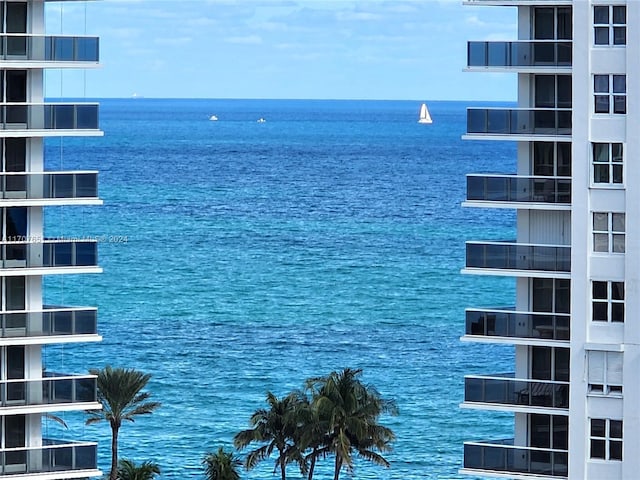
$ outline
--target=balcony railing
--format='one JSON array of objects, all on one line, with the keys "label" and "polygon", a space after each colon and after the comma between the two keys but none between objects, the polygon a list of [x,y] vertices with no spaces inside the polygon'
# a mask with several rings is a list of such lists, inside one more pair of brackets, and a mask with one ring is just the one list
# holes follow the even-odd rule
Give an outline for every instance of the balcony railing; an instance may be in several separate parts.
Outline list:
[{"label": "balcony railing", "polygon": [[8,380],[0,381],[0,407],[30,406],[59,404],[92,403],[97,402],[96,376],[68,376],[56,374],[46,374],[46,378],[25,380]]},{"label": "balcony railing", "polygon": [[[63,476],[64,472],[97,471],[97,443],[74,443],[47,439],[43,439],[43,446],[37,447],[8,448],[0,451],[0,475],[40,474],[45,473],[54,473]],[[91,472],[90,476],[94,476],[95,472]]]},{"label": "balcony railing", "polygon": [[34,337],[51,336],[90,335],[97,335],[97,310],[93,308],[48,307],[39,311],[17,312],[4,313],[0,314],[0,338]]},{"label": "balcony railing", "polygon": [[12,104],[0,104],[0,129],[27,130],[97,130],[99,126],[98,103],[71,104],[55,103],[43,104],[10,103]]},{"label": "balcony railing", "polygon": [[524,176],[506,175],[474,175],[467,175],[467,201],[535,203],[571,204],[571,178],[561,177]]},{"label": "balcony railing", "polygon": [[82,36],[52,36],[17,34],[1,34],[0,39],[0,60],[22,60],[38,62],[46,62],[50,61],[61,62],[99,62],[99,38]]},{"label": "balcony railing", "polygon": [[468,41],[468,67],[570,67],[572,62],[572,41],[541,41]]},{"label": "balcony railing", "polygon": [[489,336],[530,339],[542,339],[566,341],[570,340],[570,314],[519,312],[512,310],[485,310],[467,309],[466,314],[466,335],[483,336]]},{"label": "balcony railing", "polygon": [[493,108],[467,108],[467,134],[520,135],[561,136],[571,135],[571,109],[515,109]]},{"label": "balcony railing", "polygon": [[554,272],[571,272],[571,250],[569,246],[534,245],[511,242],[466,242],[466,268],[543,271]]},{"label": "balcony railing", "polygon": [[568,451],[562,450],[513,446],[513,440],[480,443],[472,442],[464,442],[464,468],[472,470],[548,476],[568,477]]},{"label": "balcony railing", "polygon": [[523,406],[567,409],[569,405],[569,382],[515,379],[513,374],[496,376],[465,376],[465,402],[484,403],[517,406]]},{"label": "balcony railing", "polygon": [[26,242],[22,241],[0,242],[0,268],[31,268],[54,267],[80,267],[97,266],[97,241],[93,240],[71,241],[46,240],[41,242]]},{"label": "balcony railing", "polygon": [[97,172],[80,172],[66,171],[64,172],[46,172],[42,173],[10,172],[0,173],[0,199],[9,199],[13,200],[20,199],[86,199],[98,197]]}]

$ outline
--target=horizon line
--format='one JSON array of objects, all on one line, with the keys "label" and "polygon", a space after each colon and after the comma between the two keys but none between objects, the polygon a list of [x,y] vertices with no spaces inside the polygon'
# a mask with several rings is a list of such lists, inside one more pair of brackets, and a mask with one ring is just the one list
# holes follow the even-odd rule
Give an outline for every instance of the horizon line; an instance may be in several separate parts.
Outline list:
[{"label": "horizon line", "polygon": [[245,101],[249,100],[254,101],[328,101],[387,102],[404,102],[427,103],[450,102],[485,103],[493,103],[497,102],[504,103],[515,103],[518,99],[487,99],[483,100],[473,99],[381,99],[359,98],[290,98],[232,97],[166,97],[128,96],[124,97],[114,96],[45,96],[44,99],[59,99],[118,100],[183,100],[187,101],[192,100],[220,101],[239,100]]}]

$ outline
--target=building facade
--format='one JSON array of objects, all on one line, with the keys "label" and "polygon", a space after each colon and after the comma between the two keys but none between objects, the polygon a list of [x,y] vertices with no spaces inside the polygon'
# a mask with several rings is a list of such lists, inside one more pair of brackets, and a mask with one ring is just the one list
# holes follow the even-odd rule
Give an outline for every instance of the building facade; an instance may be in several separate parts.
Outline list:
[{"label": "building facade", "polygon": [[59,412],[101,407],[97,401],[95,376],[73,375],[55,371],[56,365],[44,365],[42,351],[46,344],[98,341],[96,308],[50,305],[43,303],[43,278],[48,275],[99,273],[96,242],[47,238],[44,226],[44,210],[49,206],[101,204],[97,191],[97,171],[50,171],[45,156],[45,140],[51,137],[100,136],[97,104],[46,102],[44,94],[44,69],[86,68],[98,66],[98,39],[94,37],[47,36],[45,32],[45,0],[0,1],[0,224],[2,228],[0,243],[0,474],[23,478],[54,479],[85,478],[98,475],[95,443],[62,441],[43,437],[43,424]]},{"label": "building facade", "polygon": [[475,475],[514,478],[633,479],[640,477],[640,457],[635,450],[640,440],[640,385],[636,380],[640,359],[640,324],[634,320],[639,308],[640,223],[631,220],[640,218],[640,170],[633,161],[640,146],[640,99],[635,94],[640,72],[640,31],[640,2],[615,0],[466,0],[467,5],[493,5],[517,9],[518,38],[507,42],[468,42],[468,71],[513,72],[518,88],[517,108],[468,108],[466,138],[517,142],[517,172],[504,172],[496,165],[496,174],[468,174],[465,206],[516,209],[516,238],[510,241],[467,241],[464,273],[513,277],[516,285],[512,308],[467,308],[464,340],[515,345],[514,375],[466,376],[464,407],[513,413],[513,438],[465,442],[463,472]]}]

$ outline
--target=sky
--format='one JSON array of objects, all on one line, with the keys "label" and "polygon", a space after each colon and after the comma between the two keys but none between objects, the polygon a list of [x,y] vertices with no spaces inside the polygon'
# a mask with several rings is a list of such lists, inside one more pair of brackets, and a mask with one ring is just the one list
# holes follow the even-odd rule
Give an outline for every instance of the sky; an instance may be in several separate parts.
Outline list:
[{"label": "sky", "polygon": [[56,2],[47,4],[47,34],[100,36],[100,67],[86,71],[78,70],[52,71],[47,74],[45,87],[48,97],[68,97],[125,98],[133,96],[160,98],[219,98],[437,100],[514,100],[516,96],[516,75],[510,74],[463,72],[466,64],[466,41],[471,40],[516,40],[516,9],[512,7],[466,6],[459,0],[104,0],[92,2]]}]

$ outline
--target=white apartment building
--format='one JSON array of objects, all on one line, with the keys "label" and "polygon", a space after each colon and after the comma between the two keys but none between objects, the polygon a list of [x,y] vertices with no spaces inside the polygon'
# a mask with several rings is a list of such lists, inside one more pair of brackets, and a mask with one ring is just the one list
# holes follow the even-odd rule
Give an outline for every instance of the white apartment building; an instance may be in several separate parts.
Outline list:
[{"label": "white apartment building", "polygon": [[634,160],[640,152],[640,49],[640,0],[466,0],[464,4],[504,6],[517,9],[518,39],[502,42],[469,41],[467,70],[474,72],[513,72],[518,88],[517,108],[468,108],[466,138],[517,142],[517,172],[507,172],[496,163],[495,174],[468,174],[465,206],[516,209],[516,238],[505,241],[467,241],[464,273],[514,277],[516,295],[509,308],[476,307],[467,309],[464,340],[510,344],[515,348],[514,375],[466,376],[464,408],[513,412],[513,438],[470,441],[464,444],[464,474],[521,479],[559,478],[603,480],[640,478],[640,381],[640,323],[636,317],[640,309],[640,169]]},{"label": "white apartment building", "polygon": [[47,36],[45,32],[45,0],[0,0],[0,164],[0,332],[0,474],[22,479],[57,479],[84,478],[99,475],[95,443],[62,441],[43,437],[43,424],[51,416],[63,411],[98,408],[95,377],[88,375],[72,375],[56,371],[56,365],[43,365],[43,345],[57,343],[99,341],[96,325],[96,308],[43,305],[43,276],[50,275],[96,273],[101,271],[97,263],[97,245],[95,241],[73,241],[62,239],[47,239],[42,212],[48,206],[101,204],[97,191],[97,171],[48,171],[44,145],[47,137],[100,136],[97,104],[45,102],[44,93],[44,69],[85,68],[98,66],[98,39],[94,37]]}]

